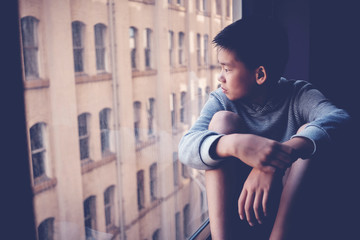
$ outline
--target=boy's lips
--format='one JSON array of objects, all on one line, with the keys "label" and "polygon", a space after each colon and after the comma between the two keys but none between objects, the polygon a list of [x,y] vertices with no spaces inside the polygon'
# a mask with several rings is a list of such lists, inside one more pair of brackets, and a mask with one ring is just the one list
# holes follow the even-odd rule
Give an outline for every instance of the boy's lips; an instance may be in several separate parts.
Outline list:
[{"label": "boy's lips", "polygon": [[228,91],[223,87],[221,87],[221,88],[224,93]]}]

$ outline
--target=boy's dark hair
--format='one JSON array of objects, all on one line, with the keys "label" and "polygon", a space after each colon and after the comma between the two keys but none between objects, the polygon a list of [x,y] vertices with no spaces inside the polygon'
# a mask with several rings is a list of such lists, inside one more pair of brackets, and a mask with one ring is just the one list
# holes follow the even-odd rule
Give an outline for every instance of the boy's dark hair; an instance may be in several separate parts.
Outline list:
[{"label": "boy's dark hair", "polygon": [[223,48],[234,52],[238,61],[243,62],[248,69],[253,70],[260,66],[264,66],[271,81],[277,81],[283,73],[288,59],[288,39],[286,30],[275,20],[268,17],[258,16],[251,16],[236,21],[226,27],[214,38],[213,42],[216,47]]}]

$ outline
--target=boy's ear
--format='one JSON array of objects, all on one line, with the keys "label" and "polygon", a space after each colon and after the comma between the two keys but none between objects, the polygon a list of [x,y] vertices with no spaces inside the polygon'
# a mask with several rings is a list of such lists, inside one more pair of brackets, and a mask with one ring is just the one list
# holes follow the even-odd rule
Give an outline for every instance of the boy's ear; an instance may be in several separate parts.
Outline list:
[{"label": "boy's ear", "polygon": [[258,85],[262,85],[266,80],[267,79],[267,75],[266,70],[264,66],[260,66],[255,70],[256,72],[256,81]]}]

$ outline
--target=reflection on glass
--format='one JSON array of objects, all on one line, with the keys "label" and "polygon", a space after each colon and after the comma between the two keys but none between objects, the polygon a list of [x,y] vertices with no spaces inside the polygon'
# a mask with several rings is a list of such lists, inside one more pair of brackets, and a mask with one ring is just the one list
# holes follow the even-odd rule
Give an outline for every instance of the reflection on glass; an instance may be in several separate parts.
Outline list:
[{"label": "reflection on glass", "polygon": [[[99,239],[103,240],[188,239],[208,217],[204,187],[204,172],[191,169],[178,161],[178,144],[182,136],[199,116],[199,111],[213,90],[217,88],[217,74],[219,70],[211,40],[217,32],[230,22],[221,9],[212,8],[211,1],[97,0],[88,1],[78,0],[65,1],[19,0],[21,28],[23,65],[29,150],[34,199],[34,207],[38,239]],[[230,1],[221,0],[221,5],[225,12]]]}]

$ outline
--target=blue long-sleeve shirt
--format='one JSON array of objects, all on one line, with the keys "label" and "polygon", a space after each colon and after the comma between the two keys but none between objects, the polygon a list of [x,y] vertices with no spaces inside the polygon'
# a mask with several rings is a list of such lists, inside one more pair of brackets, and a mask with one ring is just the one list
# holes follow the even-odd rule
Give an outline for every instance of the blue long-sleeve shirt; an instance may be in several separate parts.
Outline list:
[{"label": "blue long-sleeve shirt", "polygon": [[[293,137],[302,137],[310,139],[314,145],[314,151],[312,155],[322,151],[332,140],[336,132],[339,128],[347,123],[350,118],[347,112],[334,106],[323,94],[316,89],[309,82],[298,80],[298,81],[281,78],[278,83],[275,95],[263,106],[253,104],[249,105],[240,100],[234,101],[229,100],[220,88],[212,92],[202,110],[198,119],[188,132],[183,136],[179,144],[179,158],[181,162],[191,167],[202,170],[214,169],[223,159],[213,159],[209,152],[211,145],[219,138],[224,135],[208,130],[209,124],[214,114],[219,111],[230,111],[239,115],[242,121],[241,126],[242,133],[249,133],[275,140],[281,142],[287,141]],[[309,123],[301,133],[296,134],[297,130],[306,123]]]}]

